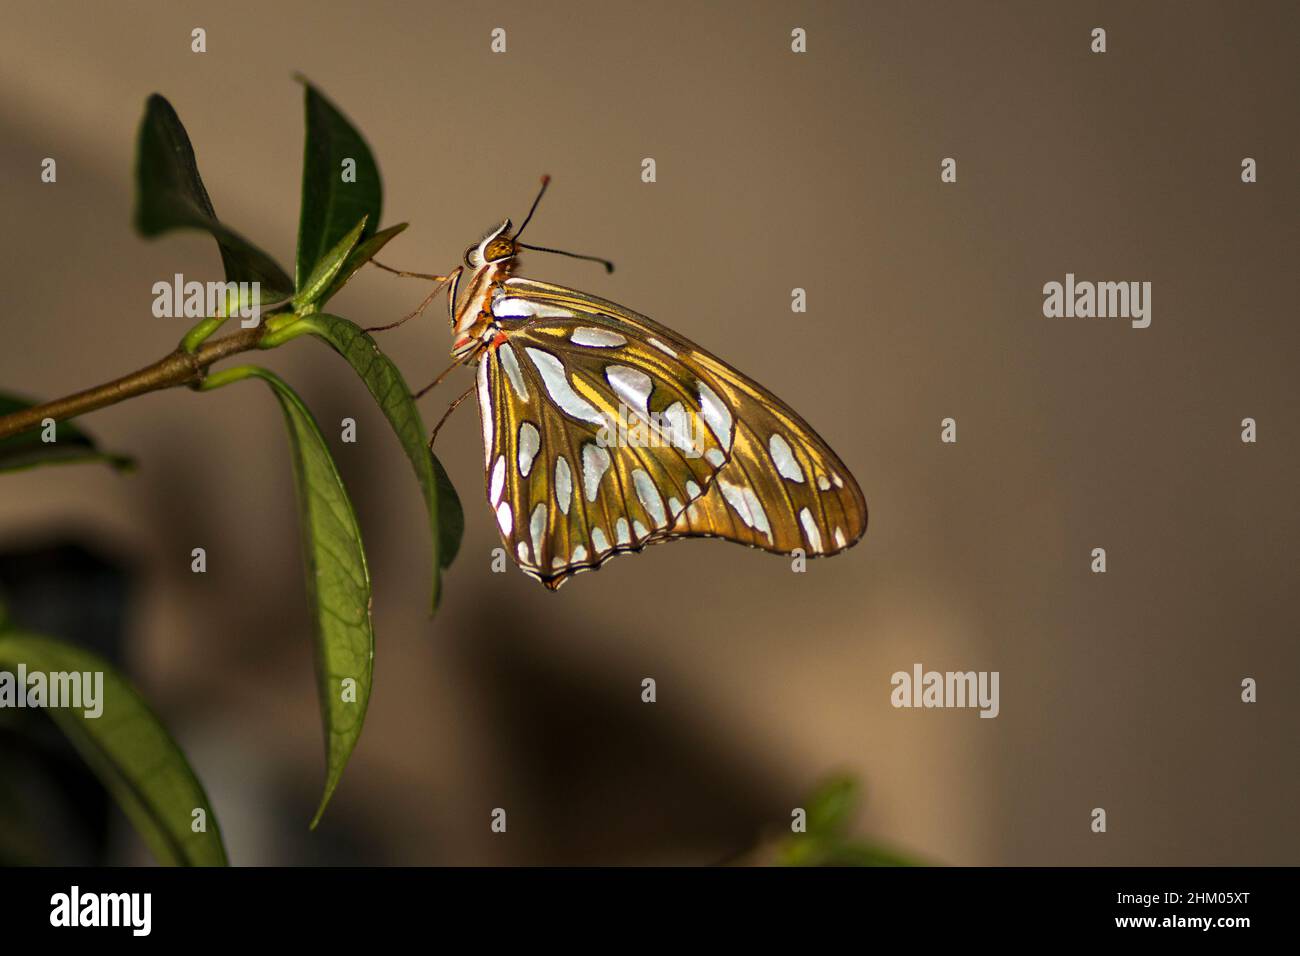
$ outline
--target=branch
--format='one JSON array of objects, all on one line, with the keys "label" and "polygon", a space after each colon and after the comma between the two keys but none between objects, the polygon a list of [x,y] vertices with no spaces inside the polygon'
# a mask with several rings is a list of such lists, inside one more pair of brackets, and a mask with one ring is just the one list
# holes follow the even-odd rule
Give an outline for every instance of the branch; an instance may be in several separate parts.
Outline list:
[{"label": "branch", "polygon": [[0,417],[0,440],[37,427],[47,418],[59,421],[78,416],[148,392],[184,385],[195,386],[202,382],[210,365],[229,356],[259,347],[266,331],[265,325],[255,327],[204,343],[192,354],[180,348],[162,359],[144,368],[110,382],[49,402]]}]

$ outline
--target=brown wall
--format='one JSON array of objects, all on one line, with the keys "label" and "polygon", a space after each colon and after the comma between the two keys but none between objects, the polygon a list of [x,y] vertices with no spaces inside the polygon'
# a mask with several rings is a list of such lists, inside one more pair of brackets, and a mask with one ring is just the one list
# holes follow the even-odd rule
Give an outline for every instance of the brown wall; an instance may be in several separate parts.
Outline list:
[{"label": "brown wall", "polygon": [[[427,547],[417,486],[364,390],[329,352],[305,341],[265,359],[298,387],[325,425],[355,416],[362,440],[335,448],[367,538],[379,641],[375,693],[365,734],[321,832],[303,835],[323,772],[290,471],[280,414],[259,386],[151,396],[94,414],[83,424],[143,464],[132,478],[85,466],[6,476],[0,484],[0,548],[69,535],[129,559],[140,571],[131,669],[196,760],[237,862],[709,862],[742,847],[762,821],[780,821],[822,773],[840,767],[861,774],[870,792],[859,830],[929,860],[958,864],[1297,863],[1297,775],[1297,362],[1296,7],[1292,3],[896,4],[179,3],[80,5],[3,1],[0,58],[0,172],[6,228],[0,236],[0,388],[52,398],[161,356],[184,325],[150,316],[151,284],[176,272],[212,279],[219,260],[204,236],[144,242],[129,231],[133,137],[146,94],[163,91],[185,120],[218,212],[291,264],[301,147],[300,69],[364,129],[386,177],[385,221],[413,223],[384,258],[409,269],[445,270],[490,223],[523,214],[541,172],[555,177],[529,238],[615,258],[618,272],[535,254],[524,272],[621,301],[719,352],[792,403],[829,439],[865,488],[873,523],[861,546],[796,576],[785,560],[710,541],[657,547],[550,594],[517,572],[490,573],[496,530],[482,496],[480,429],[469,405],[443,430],[438,448],[467,505],[466,541],[437,621],[426,620]],[[889,676],[918,662],[940,670],[999,670],[1002,715],[892,709]],[[1153,283],[1153,324],[1043,317],[1041,287],[1067,274]],[[422,287],[368,270],[334,305],[363,325],[391,321],[419,301]],[[448,330],[438,317],[383,340],[414,384],[446,365]],[[470,374],[424,403],[431,422]],[[511,833],[492,837],[487,813],[508,808]],[[38,182],[43,156],[59,159],[57,186]],[[638,702],[641,677],[658,678],[659,703]],[[188,572],[193,546],[208,549],[209,574]],[[1089,833],[1089,811],[1108,808],[1109,833]],[[508,54],[488,52],[492,27],[508,29]],[[1239,182],[1241,157],[1258,159],[1259,183]],[[808,29],[808,54],[789,52],[791,27]],[[1089,53],[1091,27],[1107,28],[1109,52]],[[1257,705],[1237,700],[1245,676],[1260,681]],[[957,418],[959,443],[940,444],[939,421]],[[1109,572],[1089,573],[1091,548],[1107,548]],[[806,316],[788,309],[793,286],[809,290]],[[958,183],[940,184],[939,161],[957,158]],[[1258,419],[1259,443],[1239,442],[1244,416]],[[192,27],[206,28],[209,53],[189,52]],[[658,160],[658,183],[639,182],[644,156]]]}]

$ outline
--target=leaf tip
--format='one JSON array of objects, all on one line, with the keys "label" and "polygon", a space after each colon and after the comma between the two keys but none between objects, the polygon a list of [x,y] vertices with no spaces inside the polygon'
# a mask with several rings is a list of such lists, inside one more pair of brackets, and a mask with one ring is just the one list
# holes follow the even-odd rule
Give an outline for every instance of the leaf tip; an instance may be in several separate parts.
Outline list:
[{"label": "leaf tip", "polygon": [[323,818],[324,813],[331,800],[338,782],[337,774],[332,780],[327,781],[325,789],[322,795],[321,800],[312,818],[309,823],[309,830],[315,831]]}]

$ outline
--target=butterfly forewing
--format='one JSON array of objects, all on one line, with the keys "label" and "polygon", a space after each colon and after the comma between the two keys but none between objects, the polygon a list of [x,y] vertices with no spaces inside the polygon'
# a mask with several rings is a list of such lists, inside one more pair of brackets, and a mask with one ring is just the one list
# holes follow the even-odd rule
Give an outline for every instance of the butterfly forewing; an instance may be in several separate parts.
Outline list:
[{"label": "butterfly forewing", "polygon": [[597,566],[613,555],[677,536],[716,536],[772,551],[830,554],[854,544],[866,528],[866,506],[860,490],[839,459],[805,422],[766,390],[671,330],[613,303],[580,292],[516,277],[506,280],[506,293],[493,304],[507,339],[483,356],[479,392],[484,424],[489,498],[512,554],[524,570],[555,588],[574,572]]},{"label": "butterfly forewing", "polygon": [[862,493],[843,463],[806,422],[776,398],[709,355],[697,352],[693,357],[720,380],[724,398],[738,411],[732,456],[704,497],[689,508],[673,532],[691,535],[718,536],[766,550],[787,554],[799,550],[809,555],[831,555],[855,544],[865,530],[868,511]]}]

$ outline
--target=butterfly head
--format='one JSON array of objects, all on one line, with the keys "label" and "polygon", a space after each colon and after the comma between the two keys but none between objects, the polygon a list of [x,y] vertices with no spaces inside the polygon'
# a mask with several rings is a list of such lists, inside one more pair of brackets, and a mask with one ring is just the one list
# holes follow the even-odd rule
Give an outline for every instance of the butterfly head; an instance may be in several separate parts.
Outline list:
[{"label": "butterfly head", "polygon": [[521,243],[520,238],[536,211],[550,181],[550,176],[543,176],[541,187],[522,225],[511,235],[512,221],[508,218],[495,228],[491,230],[477,243],[466,249],[464,258],[467,266],[475,270],[496,264],[509,273],[512,262],[523,249],[551,253],[602,264],[608,273],[614,271],[613,263],[600,257],[579,254],[552,248]]},{"label": "butterfly head", "polygon": [[465,257],[466,264],[472,268],[479,268],[491,264],[506,263],[517,255],[520,245],[517,240],[529,224],[550,182],[550,176],[542,176],[541,186],[525,219],[518,231],[511,235],[512,222],[508,217],[497,227],[487,233],[479,243],[466,250]]},{"label": "butterfly head", "polygon": [[478,243],[469,247],[465,253],[465,263],[472,268],[478,268],[488,264],[501,263],[510,260],[517,255],[518,247],[509,234],[512,224],[509,218],[491,231]]}]

